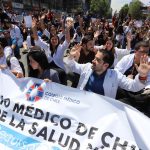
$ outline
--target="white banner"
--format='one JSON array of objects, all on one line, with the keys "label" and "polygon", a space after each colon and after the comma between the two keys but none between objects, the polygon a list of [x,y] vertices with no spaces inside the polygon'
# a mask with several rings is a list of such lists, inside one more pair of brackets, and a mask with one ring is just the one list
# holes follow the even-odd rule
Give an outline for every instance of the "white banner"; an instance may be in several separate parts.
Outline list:
[{"label": "white banner", "polygon": [[113,99],[95,94],[90,92],[83,91],[54,83],[46,83],[42,80],[35,79],[31,78],[17,79],[11,74],[7,70],[3,71],[0,70],[0,149],[5,150],[78,150],[146,150],[150,150],[150,120],[138,111],[127,105],[121,103]]}]

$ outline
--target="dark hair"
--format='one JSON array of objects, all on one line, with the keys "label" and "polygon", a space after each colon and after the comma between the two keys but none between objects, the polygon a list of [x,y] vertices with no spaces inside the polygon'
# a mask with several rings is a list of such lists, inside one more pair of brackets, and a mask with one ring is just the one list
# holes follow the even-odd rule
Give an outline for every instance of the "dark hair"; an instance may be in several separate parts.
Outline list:
[{"label": "dark hair", "polygon": [[52,33],[50,32],[53,27],[56,31],[57,33],[57,29],[55,25],[51,24],[49,28],[49,32]]},{"label": "dark hair", "polygon": [[103,60],[104,62],[109,64],[109,67],[107,68],[109,68],[113,65],[114,61],[114,54],[110,51],[108,51],[104,49],[100,49],[99,52],[103,54]]},{"label": "dark hair", "polygon": [[149,47],[149,43],[144,41],[140,41],[142,42],[139,42],[136,44],[134,49],[137,51],[141,48],[139,47]]},{"label": "dark hair", "polygon": [[6,39],[7,38],[0,38],[0,44],[4,49],[7,45],[8,47],[8,43]]},{"label": "dark hair", "polygon": [[33,35],[33,32],[29,27],[27,31],[30,36],[31,45],[34,46],[35,46],[35,44],[34,39],[32,35]]},{"label": "dark hair", "polygon": [[73,27],[71,27],[69,33],[70,31],[70,38],[73,38],[75,31]]},{"label": "dark hair", "polygon": [[[55,52],[56,53],[58,47],[60,43],[59,38],[57,35],[51,35],[50,38],[50,46],[51,54],[52,56]],[[57,37],[58,41],[58,43],[55,48],[54,50],[53,47],[51,43],[51,39],[54,37]]]},{"label": "dark hair", "polygon": [[[113,45],[110,51],[114,54],[115,54],[115,51],[114,44],[115,46],[114,41],[111,37],[108,37],[105,43],[106,45],[106,42],[111,41]],[[106,48],[106,50],[107,50],[107,49]]]},{"label": "dark hair", "polygon": [[84,36],[82,40],[82,44],[86,44],[90,41],[93,41],[93,37],[89,35],[85,35],[87,36]]},{"label": "dark hair", "polygon": [[28,65],[29,69],[28,67],[29,71],[29,76],[32,77],[37,77],[38,70],[33,70],[33,68],[29,65],[30,61],[29,60],[29,56],[33,58],[35,61],[39,63],[40,67],[44,70],[48,69],[49,67],[49,65],[48,60],[46,55],[43,51],[37,50],[32,50],[34,51],[30,51],[27,55],[27,61]]}]

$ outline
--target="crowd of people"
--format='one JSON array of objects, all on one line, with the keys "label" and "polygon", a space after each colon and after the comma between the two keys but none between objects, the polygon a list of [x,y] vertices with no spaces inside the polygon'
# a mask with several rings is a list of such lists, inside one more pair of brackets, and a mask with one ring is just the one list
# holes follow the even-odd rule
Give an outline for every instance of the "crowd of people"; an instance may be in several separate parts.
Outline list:
[{"label": "crowd of people", "polygon": [[[4,10],[0,8],[0,69],[9,69],[18,78],[22,78],[26,76],[42,79],[47,82],[51,81],[68,86],[72,86],[73,88],[77,88],[113,98],[128,104],[138,109],[149,117],[150,115],[150,66],[149,62],[150,50],[150,22],[148,19],[144,20],[135,20],[128,16],[122,20],[116,17],[112,17],[112,23],[109,23],[105,18],[93,18],[88,15],[83,15],[80,13],[73,15],[75,17],[63,16],[56,18],[54,13],[46,10],[42,11],[38,14],[30,14],[32,27],[27,27],[26,22],[25,21],[19,22],[15,21],[14,15],[10,15]],[[23,48],[23,54],[27,53],[27,60],[28,70],[24,69],[23,61],[21,63],[21,48]],[[68,81],[71,81],[71,85],[68,85]]]}]

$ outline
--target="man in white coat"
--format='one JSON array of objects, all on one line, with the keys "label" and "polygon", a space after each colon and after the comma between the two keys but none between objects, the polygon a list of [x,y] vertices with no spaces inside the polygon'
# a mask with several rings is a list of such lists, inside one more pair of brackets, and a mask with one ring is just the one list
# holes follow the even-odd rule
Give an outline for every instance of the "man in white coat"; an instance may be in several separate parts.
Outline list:
[{"label": "man in white coat", "polygon": [[135,92],[139,91],[145,87],[148,72],[150,69],[150,65],[148,65],[147,61],[147,57],[142,57],[139,67],[137,67],[139,73],[138,74],[135,78],[136,79],[130,79],[118,71],[117,70],[109,69],[113,63],[114,61],[114,56],[112,53],[105,50],[99,50],[95,56],[95,58],[92,62],[92,65],[91,63],[83,64],[78,64],[74,59],[78,58],[79,56],[80,47],[76,48],[76,52],[71,53],[69,57],[65,60],[64,61],[68,68],[73,72],[80,74],[80,78],[77,89],[78,88],[82,90],[90,91],[95,93],[107,96],[115,99],[118,87],[122,87],[121,88],[126,90]]},{"label": "man in white coat", "polygon": [[[115,70],[116,70],[127,76],[129,78],[134,79],[138,72],[136,69],[136,68],[135,64],[139,65],[140,63],[140,59],[144,56],[148,56],[149,52],[149,43],[147,42],[141,41],[135,45],[134,54],[131,54],[123,57],[118,63],[115,68]],[[117,99],[121,99],[120,100],[125,102],[135,107],[141,111],[149,115],[150,117],[150,101],[149,103],[150,95],[150,73],[149,71],[147,78],[147,80],[146,87],[142,90],[136,93],[130,92],[119,88],[117,94]]]}]

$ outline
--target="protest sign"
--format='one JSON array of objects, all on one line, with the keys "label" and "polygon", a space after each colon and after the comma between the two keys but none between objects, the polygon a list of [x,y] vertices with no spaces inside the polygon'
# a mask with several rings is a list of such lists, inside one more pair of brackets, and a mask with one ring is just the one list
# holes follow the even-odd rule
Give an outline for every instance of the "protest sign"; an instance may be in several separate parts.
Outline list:
[{"label": "protest sign", "polygon": [[24,18],[25,24],[27,28],[31,28],[32,26],[32,17],[30,16],[24,16]]},{"label": "protest sign", "polygon": [[6,150],[68,150],[102,150],[100,149],[109,150],[150,150],[150,145],[149,141],[150,137],[150,120],[145,116],[135,109],[129,106],[108,97],[98,95],[91,92],[82,91],[55,83],[46,83],[42,80],[31,78],[26,78],[18,79],[6,70],[0,71],[0,147],[2,147]]}]

